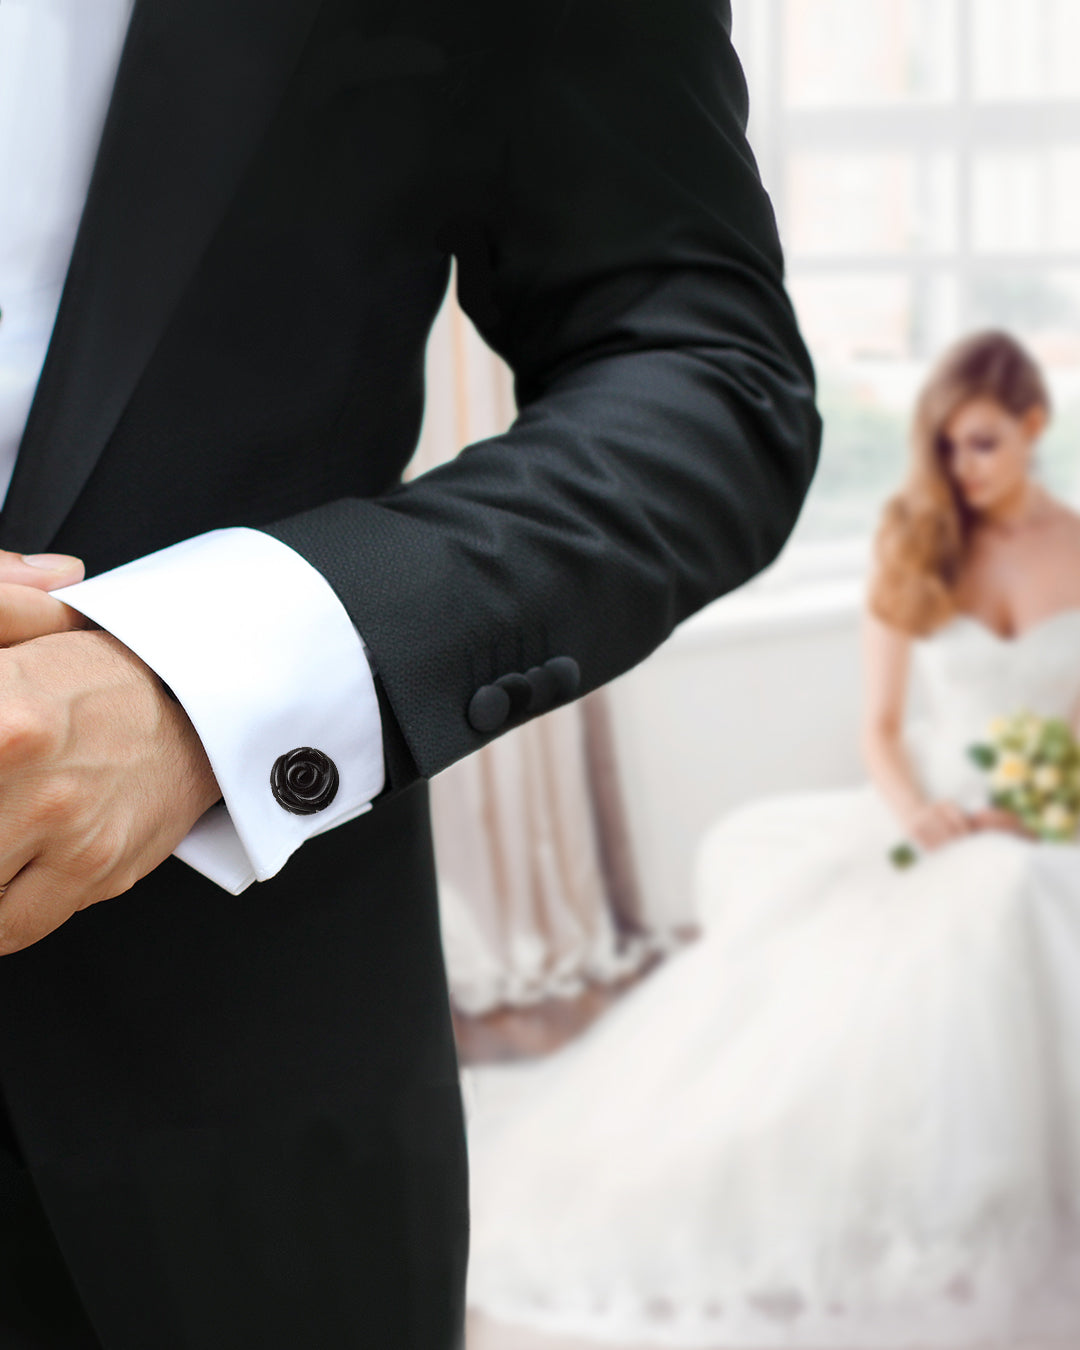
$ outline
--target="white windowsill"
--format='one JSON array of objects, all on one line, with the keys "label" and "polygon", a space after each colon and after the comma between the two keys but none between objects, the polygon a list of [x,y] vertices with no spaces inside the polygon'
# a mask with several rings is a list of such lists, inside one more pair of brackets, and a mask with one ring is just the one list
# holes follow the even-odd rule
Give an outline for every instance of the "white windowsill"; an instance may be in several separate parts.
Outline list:
[{"label": "white windowsill", "polygon": [[777,637],[797,631],[829,629],[850,624],[861,612],[865,599],[868,540],[806,546],[787,550],[774,564],[741,588],[709,604],[678,626],[666,643],[679,651],[726,642]]}]

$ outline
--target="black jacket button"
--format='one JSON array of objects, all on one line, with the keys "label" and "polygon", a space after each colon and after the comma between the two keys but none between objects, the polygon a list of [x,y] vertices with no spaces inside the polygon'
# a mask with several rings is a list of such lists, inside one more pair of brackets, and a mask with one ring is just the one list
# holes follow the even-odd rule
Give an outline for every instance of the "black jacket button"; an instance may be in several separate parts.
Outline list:
[{"label": "black jacket button", "polygon": [[281,806],[295,814],[311,814],[327,807],[335,796],[339,785],[339,774],[335,763],[324,752],[312,747],[299,747],[279,756],[274,763],[270,778],[273,795]]},{"label": "black jacket button", "polygon": [[524,674],[517,672],[512,672],[502,676],[495,681],[496,685],[507,693],[510,701],[509,715],[514,718],[525,712],[528,708],[532,695],[532,686]]},{"label": "black jacket button", "polygon": [[577,692],[580,686],[580,669],[576,660],[568,655],[552,657],[544,663],[544,667],[555,676],[559,692],[559,699],[570,700]]},{"label": "black jacket button", "polygon": [[477,689],[470,700],[467,711],[467,717],[470,724],[476,731],[486,734],[496,730],[505,722],[510,710],[511,702],[509,694],[495,684],[481,686]]},{"label": "black jacket button", "polygon": [[555,674],[543,666],[533,666],[524,673],[531,687],[531,697],[527,710],[530,715],[542,713],[554,706],[559,700],[558,684]]}]

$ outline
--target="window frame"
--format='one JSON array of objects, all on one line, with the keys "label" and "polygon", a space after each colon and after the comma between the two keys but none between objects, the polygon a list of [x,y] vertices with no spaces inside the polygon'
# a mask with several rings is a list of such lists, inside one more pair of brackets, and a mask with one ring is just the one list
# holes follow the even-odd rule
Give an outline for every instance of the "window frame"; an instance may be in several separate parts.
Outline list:
[{"label": "window frame", "polygon": [[[833,106],[788,105],[783,84],[786,61],[786,0],[734,0],[732,37],[749,89],[748,139],[774,208],[784,252],[787,280],[824,274],[831,277],[898,274],[924,286],[944,276],[955,280],[959,331],[971,325],[973,282],[981,275],[1007,269],[1038,274],[1080,268],[1080,238],[1074,251],[1023,252],[1011,250],[975,252],[973,205],[976,156],[985,151],[1020,150],[1060,144],[1080,148],[1080,98],[977,99],[974,90],[974,0],[954,0],[953,95],[893,104],[839,103]],[[789,165],[793,155],[809,152],[878,152],[892,149],[925,155],[945,151],[954,157],[955,224],[953,248],[895,253],[819,255],[801,253],[786,242],[785,227]],[[835,539],[793,539],[769,568],[747,584],[755,592],[861,574],[868,563],[871,531]],[[1071,496],[1080,506],[1080,484]]]}]

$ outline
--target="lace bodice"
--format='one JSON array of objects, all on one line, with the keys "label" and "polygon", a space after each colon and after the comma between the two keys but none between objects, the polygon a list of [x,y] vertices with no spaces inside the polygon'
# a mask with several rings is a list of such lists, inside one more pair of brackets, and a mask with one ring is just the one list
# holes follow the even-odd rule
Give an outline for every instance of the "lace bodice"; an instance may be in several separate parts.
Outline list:
[{"label": "lace bodice", "polygon": [[1058,610],[1014,637],[1003,638],[980,620],[959,614],[929,637],[915,642],[915,675],[922,680],[926,695],[926,711],[910,719],[905,738],[926,790],[936,796],[949,796],[971,806],[985,804],[987,790],[985,776],[967,757],[966,746],[985,737],[988,720],[1026,708],[1045,716],[1073,717],[1080,702],[1080,606]]}]

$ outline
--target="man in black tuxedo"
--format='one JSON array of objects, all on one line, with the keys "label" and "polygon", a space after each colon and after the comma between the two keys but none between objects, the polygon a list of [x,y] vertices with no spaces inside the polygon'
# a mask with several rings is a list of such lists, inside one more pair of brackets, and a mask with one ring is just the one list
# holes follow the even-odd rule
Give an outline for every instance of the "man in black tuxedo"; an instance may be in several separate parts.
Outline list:
[{"label": "man in black tuxedo", "polygon": [[[549,0],[546,4],[427,0],[137,0],[48,352],[0,520],[0,547],[81,557],[89,580],[19,609],[10,589],[0,672],[0,881],[0,1078],[9,1165],[0,1266],[0,1344],[135,1350],[454,1350],[462,1345],[468,1222],[465,1133],[439,929],[427,794],[429,777],[527,719],[605,683],[643,659],[686,617],[763,569],[789,537],[815,468],[821,438],[812,367],[786,293],[775,220],[745,138],[747,97],[725,0]],[[280,659],[222,670],[208,656],[228,631],[202,626],[211,577],[225,612],[317,680],[338,658],[255,594],[261,577],[196,570],[193,545],[239,529],[257,534],[270,565],[288,549],[341,606],[370,663],[381,745],[377,791],[320,831],[350,785],[329,745],[286,738],[254,710]],[[519,413],[511,429],[404,483],[422,417],[424,347],[455,257],[461,306],[513,370]],[[252,885],[222,886],[184,860],[182,844],[203,821],[235,822],[247,845],[246,803],[207,733],[213,697],[228,711],[214,722],[257,787],[254,811],[286,840]],[[124,630],[106,622],[109,578],[138,585],[137,559],[178,557],[165,606]],[[151,656],[169,643],[192,654],[181,688]]]}]

